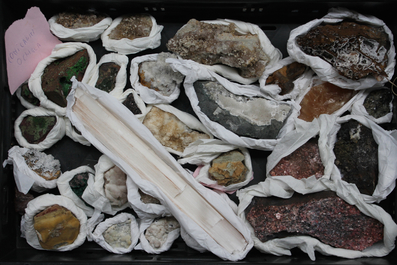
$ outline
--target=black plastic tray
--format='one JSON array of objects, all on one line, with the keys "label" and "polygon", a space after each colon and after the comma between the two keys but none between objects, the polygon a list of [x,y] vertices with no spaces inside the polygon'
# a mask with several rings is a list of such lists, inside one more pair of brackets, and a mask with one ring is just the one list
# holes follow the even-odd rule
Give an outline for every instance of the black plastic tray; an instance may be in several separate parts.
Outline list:
[{"label": "black plastic tray", "polygon": [[[103,12],[114,18],[123,14],[145,12],[154,16],[160,25],[164,25],[161,46],[153,50],[148,50],[129,56],[130,60],[136,56],[167,51],[165,44],[191,17],[200,20],[211,20],[219,18],[229,18],[254,23],[261,27],[274,45],[287,57],[286,44],[291,30],[296,27],[311,20],[323,17],[331,7],[345,7],[364,14],[370,14],[382,19],[396,36],[397,29],[397,17],[394,12],[397,8],[397,1],[301,1],[297,0],[283,1],[272,0],[252,1],[168,1],[100,0],[42,0],[24,1],[18,0],[10,1],[0,0],[0,29],[4,32],[15,20],[23,18],[30,7],[35,6],[39,7],[47,19],[60,12],[77,8],[92,9]],[[130,263],[155,264],[162,263],[237,264],[246,263],[271,264],[397,264],[397,250],[392,251],[388,256],[381,258],[361,258],[352,260],[326,256],[316,253],[316,261],[311,261],[306,254],[298,250],[292,250],[292,256],[277,257],[252,249],[244,260],[236,262],[223,261],[209,252],[200,253],[190,248],[179,238],[168,251],[159,255],[151,255],[141,251],[135,251],[122,255],[111,254],[93,242],[86,242],[81,247],[69,252],[54,252],[34,250],[20,236],[20,217],[14,210],[14,191],[15,187],[11,165],[0,171],[0,264],[113,264]],[[5,57],[4,39],[0,38],[1,57],[0,122],[0,162],[7,158],[7,150],[17,143],[13,137],[13,123],[23,109],[15,95],[11,96],[8,88]],[[82,165],[95,165],[100,154],[95,148],[83,146],[74,142],[65,136],[62,140],[46,151],[60,160],[63,171],[70,170]],[[255,176],[250,185],[264,180],[265,176],[266,159],[270,152],[250,150]],[[379,204],[397,220],[396,209],[396,193],[395,191]],[[181,110],[194,114],[184,93],[172,104]],[[106,51],[100,40],[90,43],[96,52],[98,60]],[[384,125],[387,129],[397,129],[396,108],[394,107],[392,123]],[[233,195],[232,200],[238,200]],[[397,105],[396,99],[393,106]],[[131,87],[128,82],[127,87]]]}]

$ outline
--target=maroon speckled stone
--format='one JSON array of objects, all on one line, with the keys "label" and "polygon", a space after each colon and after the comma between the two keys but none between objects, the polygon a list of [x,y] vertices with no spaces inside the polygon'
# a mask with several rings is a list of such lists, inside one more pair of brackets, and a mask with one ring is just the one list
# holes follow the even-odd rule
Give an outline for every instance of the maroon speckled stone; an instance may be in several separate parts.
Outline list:
[{"label": "maroon speckled stone", "polygon": [[313,138],[296,150],[291,154],[281,159],[277,165],[270,171],[270,176],[283,176],[290,175],[296,179],[300,179],[307,178],[313,175],[318,179],[322,177],[324,173],[324,167],[320,156],[319,149],[317,142],[317,139]]},{"label": "maroon speckled stone", "polygon": [[328,191],[305,195],[295,194],[291,199],[284,199],[273,197],[266,198],[260,197],[255,197],[246,211],[246,217],[248,221],[254,229],[256,237],[263,242],[276,238],[298,235],[307,235],[318,239],[324,243],[334,247],[361,251],[369,247],[383,239],[383,224],[376,220],[361,213],[358,208],[347,203],[335,195],[335,193]]}]

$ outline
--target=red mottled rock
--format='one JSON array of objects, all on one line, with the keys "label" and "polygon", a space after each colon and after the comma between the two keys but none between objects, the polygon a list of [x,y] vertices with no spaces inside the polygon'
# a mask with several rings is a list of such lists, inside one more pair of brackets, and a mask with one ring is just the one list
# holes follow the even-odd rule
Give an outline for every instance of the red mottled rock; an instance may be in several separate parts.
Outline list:
[{"label": "red mottled rock", "polygon": [[321,159],[318,145],[317,140],[313,138],[296,150],[291,154],[281,159],[277,165],[270,171],[270,176],[284,176],[289,175],[297,179],[307,178],[313,175],[318,179],[322,177],[324,173],[324,166]]},{"label": "red mottled rock", "polygon": [[327,191],[306,195],[296,194],[289,199],[283,199],[275,197],[255,197],[248,208],[245,211],[247,220],[254,229],[256,237],[263,242],[276,238],[300,235],[306,235],[317,239],[326,244],[334,247],[361,251],[375,244],[383,239],[383,224],[375,219],[365,215],[359,211],[357,207],[349,204],[337,196],[334,192]]}]

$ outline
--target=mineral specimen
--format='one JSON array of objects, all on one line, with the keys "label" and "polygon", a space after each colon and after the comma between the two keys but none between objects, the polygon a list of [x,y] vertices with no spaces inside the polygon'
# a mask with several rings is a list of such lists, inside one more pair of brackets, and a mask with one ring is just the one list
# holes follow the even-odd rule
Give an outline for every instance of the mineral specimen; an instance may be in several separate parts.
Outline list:
[{"label": "mineral specimen", "polygon": [[365,99],[363,105],[365,108],[368,114],[372,116],[377,119],[378,118],[382,117],[391,112],[390,105],[393,99],[391,91],[388,89],[379,89],[370,92]]},{"label": "mineral specimen", "polygon": [[118,73],[121,67],[117,64],[112,62],[108,62],[100,65],[99,69],[98,78],[97,83],[96,81],[95,87],[106,92],[111,92],[114,88],[116,84],[116,78]]},{"label": "mineral specimen", "polygon": [[209,81],[195,81],[194,86],[201,111],[211,120],[218,123],[238,135],[258,139],[272,139],[276,138],[280,130],[283,126],[291,111],[291,107],[288,103],[279,102],[258,97],[251,98],[244,96],[236,95],[230,92],[217,82]]},{"label": "mineral specimen", "polygon": [[353,119],[343,124],[337,134],[337,139],[334,146],[334,152],[336,157],[335,164],[339,169],[343,179],[347,182],[354,183],[362,194],[372,195],[376,187],[378,180],[378,144],[376,143],[372,134],[372,130]]},{"label": "mineral specimen", "polygon": [[322,177],[324,173],[324,166],[321,159],[319,149],[317,142],[317,138],[312,138],[307,142],[296,150],[291,154],[281,159],[275,167],[268,173],[272,176],[284,176],[289,175],[297,179],[307,178],[313,175],[318,179]]},{"label": "mineral specimen", "polygon": [[111,226],[107,229],[104,231],[103,236],[105,240],[111,247],[116,248],[129,248],[132,242],[131,237],[131,220],[127,220],[127,221],[120,223],[115,224]]},{"label": "mineral specimen", "polygon": [[48,155],[42,152],[32,149],[26,152],[23,156],[29,168],[33,170],[38,175],[46,180],[50,180],[57,179],[61,174],[61,168],[60,161],[54,158],[52,155],[48,154]]},{"label": "mineral specimen", "polygon": [[284,95],[290,93],[294,88],[294,84],[293,82],[301,76],[305,71],[307,67],[303,64],[297,62],[293,62],[293,63],[287,65],[281,68],[270,75],[268,77],[266,80],[266,85],[275,84],[277,84],[281,89],[280,95]]},{"label": "mineral specimen", "polygon": [[135,101],[134,98],[133,94],[131,92],[122,103],[135,115],[140,114],[142,113]]},{"label": "mineral specimen", "polygon": [[72,83],[70,80],[74,75],[78,81],[81,81],[85,73],[87,67],[89,63],[89,56],[87,50],[83,49],[70,56],[56,60],[49,64],[44,70],[41,78],[42,82],[42,88],[47,98],[58,105],[62,107],[66,107],[66,98],[71,88]]},{"label": "mineral specimen", "polygon": [[390,47],[390,43],[389,38],[382,27],[369,25],[348,21],[334,24],[322,24],[309,30],[308,32],[297,37],[296,41],[299,46],[306,54],[319,57],[331,64],[340,74],[350,79],[357,80],[372,75],[380,81],[385,75],[384,71],[388,63],[388,57],[387,53]]},{"label": "mineral specimen", "polygon": [[255,197],[246,211],[246,217],[248,221],[254,229],[256,237],[263,242],[276,238],[279,238],[298,235],[305,235],[313,237],[328,245],[339,248],[362,251],[383,239],[383,224],[377,220],[363,214],[354,206],[347,203],[330,191],[304,195],[294,194],[292,198],[288,199],[283,199],[275,197]]},{"label": "mineral specimen", "polygon": [[246,175],[249,169],[244,165],[245,156],[238,150],[234,150],[229,152],[221,154],[211,162],[211,166],[209,169],[209,174],[211,179],[216,180],[219,185],[227,186],[233,184],[242,182],[246,179]]},{"label": "mineral specimen", "polygon": [[143,192],[139,189],[138,190],[140,197],[140,199],[143,203],[148,204],[161,204],[159,200],[154,197],[147,194]]},{"label": "mineral specimen", "polygon": [[104,174],[104,191],[105,195],[109,200],[111,205],[114,206],[120,207],[125,204],[128,200],[127,196],[126,175],[119,167],[114,166],[108,170]]},{"label": "mineral specimen", "polygon": [[77,237],[80,231],[80,223],[79,221],[70,210],[56,204],[45,209],[34,216],[34,228],[38,237],[41,248],[49,250],[56,249],[62,246],[68,245],[73,243]]},{"label": "mineral specimen", "polygon": [[112,39],[119,40],[125,38],[132,40],[137,38],[146,37],[150,36],[151,29],[153,24],[150,16],[145,14],[138,14],[131,16],[125,16],[117,26],[113,29],[109,35],[109,38]]},{"label": "mineral specimen", "polygon": [[178,58],[175,55],[168,53],[161,52],[157,57],[157,61],[148,61],[142,62],[139,66],[138,74],[139,76],[139,81],[142,85],[154,90],[165,96],[171,95],[176,88],[183,82],[184,76],[180,73],[172,69],[169,64],[164,61],[168,58]]},{"label": "mineral specimen", "polygon": [[38,98],[36,98],[30,90],[27,82],[25,83],[24,83],[20,86],[21,92],[21,94],[22,98],[31,104],[35,106],[40,106],[40,102]]},{"label": "mineral specimen", "polygon": [[168,41],[167,46],[169,50],[185,59],[190,59],[199,63],[207,65],[221,64],[236,68],[242,77],[249,78],[257,78],[261,76],[266,66],[270,60],[261,47],[260,41],[257,35],[251,34],[242,34],[237,31],[234,22],[227,25],[212,24],[198,21],[192,18],[188,23],[177,32],[173,38]]},{"label": "mineral specimen", "polygon": [[145,234],[145,236],[149,243],[153,248],[160,248],[167,240],[168,234],[174,230],[179,228],[180,226],[177,220],[173,217],[164,217],[162,218],[157,219],[146,229]]},{"label": "mineral specimen", "polygon": [[318,117],[322,114],[331,114],[343,107],[356,93],[354,90],[344,89],[327,82],[320,84],[316,85],[310,88],[310,91],[306,93],[300,104],[301,108],[299,118],[308,122],[314,121],[312,120]]},{"label": "mineral specimen", "polygon": [[21,192],[20,193],[16,187],[15,189],[15,198],[14,202],[15,210],[18,214],[23,215],[25,214],[25,210],[29,201],[33,200],[34,198],[34,196],[33,195],[29,193],[25,194]]},{"label": "mineral specimen", "polygon": [[74,29],[93,26],[101,21],[105,18],[105,17],[106,16],[93,13],[73,13],[63,12],[58,15],[56,22],[57,23],[67,28]]},{"label": "mineral specimen", "polygon": [[88,172],[83,172],[75,175],[69,182],[70,187],[75,194],[81,199],[85,189],[86,189],[89,176]]},{"label": "mineral specimen", "polygon": [[28,143],[33,144],[37,144],[45,140],[47,136],[54,127],[57,121],[57,117],[53,116],[33,116],[29,115],[24,117],[19,125],[22,135]]},{"label": "mineral specimen", "polygon": [[191,129],[181,121],[173,114],[162,110],[156,107],[152,107],[152,108],[146,116],[143,123],[153,134],[158,141],[163,145],[177,151],[182,152],[190,144],[195,141],[199,139],[208,139],[211,137],[209,135]]}]

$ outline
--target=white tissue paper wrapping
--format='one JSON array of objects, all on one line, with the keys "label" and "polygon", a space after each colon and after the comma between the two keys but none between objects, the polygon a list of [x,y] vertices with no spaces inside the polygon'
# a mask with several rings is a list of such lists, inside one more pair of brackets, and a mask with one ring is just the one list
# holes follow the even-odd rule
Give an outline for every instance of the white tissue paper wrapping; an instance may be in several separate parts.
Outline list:
[{"label": "white tissue paper wrapping", "polygon": [[260,88],[263,92],[271,97],[276,100],[283,100],[296,99],[309,85],[311,80],[314,73],[308,66],[306,70],[300,77],[293,81],[294,87],[291,92],[284,95],[280,95],[281,89],[278,84],[274,84],[266,85],[266,81],[268,77],[276,71],[287,65],[288,65],[296,61],[291,57],[287,57],[277,62],[275,65],[274,65],[264,71],[263,75],[259,78]]},{"label": "white tissue paper wrapping", "polygon": [[120,102],[124,102],[130,94],[133,94],[133,96],[135,103],[140,110],[141,112],[141,114],[135,114],[136,117],[141,121],[143,121],[144,118],[147,113],[147,108],[145,103],[134,89],[130,88],[126,90],[125,90],[119,98],[118,98]]},{"label": "white tissue paper wrapping", "polygon": [[[389,88],[383,87],[375,87],[373,88],[367,89],[363,92],[363,96],[360,99],[356,100],[352,106],[351,110],[351,114],[354,115],[360,115],[364,116],[369,119],[378,124],[387,123],[391,122],[393,115],[393,100],[389,103],[390,108],[390,112],[382,117],[376,118],[368,113],[366,109],[363,104],[368,95],[372,92],[379,89],[388,89],[389,91]],[[394,100],[394,96],[392,93],[392,97]]]},{"label": "white tissue paper wrapping", "polygon": [[139,65],[144,62],[151,61],[157,61],[158,54],[149,54],[147,55],[140,56],[132,59],[130,69],[130,82],[133,88],[138,92],[140,96],[146,104],[164,104],[171,103],[179,97],[180,93],[180,88],[177,84],[172,92],[168,97],[158,92],[143,85],[139,81],[139,74],[138,76],[139,69]]},{"label": "white tissue paper wrapping", "polygon": [[81,166],[77,168],[63,173],[58,179],[57,183],[58,189],[61,195],[66,197],[70,199],[75,203],[77,207],[81,208],[88,217],[92,216],[94,212],[94,209],[86,204],[83,200],[76,195],[71,188],[69,183],[73,178],[76,175],[82,173],[88,173],[89,179],[93,179],[94,177],[95,172],[91,167],[87,166]]},{"label": "white tissue paper wrapping", "polygon": [[[166,61],[171,63],[172,67],[185,75],[184,88],[193,109],[196,114],[205,127],[216,137],[230,144],[242,147],[268,151],[273,149],[279,139],[257,139],[240,136],[228,130],[223,126],[218,123],[212,121],[200,110],[198,99],[193,86],[194,82],[200,80],[208,80],[217,81],[229,91],[237,95],[243,95],[249,97],[262,97],[270,100],[274,100],[262,93],[258,87],[253,85],[240,85],[236,83],[233,83],[195,62],[188,60],[167,59]],[[290,129],[288,124],[292,122],[289,116],[278,136],[280,138]],[[291,114],[297,106],[291,100]]]},{"label": "white tissue paper wrapping", "polygon": [[116,76],[115,85],[112,91],[109,92],[109,94],[117,98],[121,96],[125,87],[127,83],[127,65],[129,61],[128,57],[125,55],[113,53],[109,53],[102,56],[98,63],[94,68],[87,84],[91,86],[95,87],[99,77],[99,69],[102,64],[107,63],[114,63],[120,66],[120,68]]},{"label": "white tissue paper wrapping", "polygon": [[153,194],[172,214],[186,230],[188,234],[196,240],[199,245],[223,259],[228,260],[240,260],[244,258],[252,247],[253,243],[250,232],[241,219],[237,217],[231,207],[227,205],[220,195],[204,187],[200,184],[185,170],[179,165],[176,161],[154,137],[146,127],[127,109],[114,98],[110,96],[106,93],[74,80],[74,89],[78,87],[90,93],[104,104],[112,109],[122,120],[133,131],[146,142],[150,144],[158,156],[177,172],[182,175],[191,186],[206,198],[208,202],[212,204],[216,210],[230,222],[243,236],[248,243],[245,249],[236,253],[230,253],[220,245],[206,232],[195,222],[186,215],[155,185],[148,181],[143,179],[124,161],[113,154],[101,143],[86,130],[81,122],[72,111],[72,107],[74,103],[74,96],[75,90],[72,90],[68,98],[68,116],[74,124],[93,145],[106,154],[121,168],[128,174],[142,191],[146,193]]},{"label": "white tissue paper wrapping", "polygon": [[[150,112],[151,108],[154,106],[166,112],[170,113],[174,115],[184,124],[191,129],[194,130],[207,134],[212,140],[213,136],[211,133],[197,118],[190,114],[186,112],[184,112],[168,104],[158,104],[156,105],[151,105],[147,107],[147,113]],[[165,147],[166,150],[171,153],[179,156],[183,155],[181,151],[175,150],[169,147]]]},{"label": "white tissue paper wrapping", "polygon": [[[238,209],[238,214],[245,222],[250,229],[252,234],[255,246],[259,251],[279,256],[284,255],[291,256],[290,249],[297,247],[301,249],[303,252],[307,253],[311,260],[315,261],[315,250],[326,255],[331,255],[350,259],[364,257],[382,257],[387,255],[395,248],[395,241],[397,234],[397,226],[389,214],[380,207],[376,205],[366,203],[360,195],[355,185],[352,185],[342,181],[338,181],[334,182],[323,177],[312,185],[304,186],[302,182],[294,183],[290,182],[288,178],[281,179],[267,178],[265,181],[241,190],[237,191],[240,202]],[[327,190],[335,191],[337,195],[348,203],[355,206],[364,214],[376,219],[384,224],[384,240],[362,251],[351,250],[332,247],[323,243],[317,239],[307,236],[292,236],[284,238],[273,239],[262,243],[255,235],[252,227],[245,218],[245,214],[244,210],[248,207],[253,197],[267,197],[274,196],[287,199],[292,196],[294,191],[303,194]]]},{"label": "white tissue paper wrapping", "polygon": [[[232,23],[236,24],[236,31],[243,35],[248,34],[252,34],[257,35],[259,39],[260,45],[265,54],[269,57],[269,61],[266,68],[270,67],[282,58],[282,54],[281,51],[273,46],[269,39],[260,27],[254,24],[249,23],[230,19],[216,19],[218,20],[204,21],[200,21],[206,23],[213,24],[228,25]],[[241,76],[235,68],[225,65],[218,64],[214,65],[203,65],[212,71],[216,72],[224,77],[239,83],[244,84],[249,84],[253,83],[260,78],[245,78]]]},{"label": "white tissue paper wrapping", "polygon": [[74,141],[79,143],[83,145],[90,146],[91,144],[90,142],[86,140],[83,136],[76,131],[71,123],[68,118],[64,117],[66,130],[66,135]]},{"label": "white tissue paper wrapping", "polygon": [[17,146],[14,146],[8,150],[8,158],[3,163],[3,168],[8,164],[13,164],[13,173],[15,181],[18,191],[26,195],[31,189],[36,192],[41,193],[47,190],[52,189],[57,187],[57,179],[51,180],[47,180],[41,177],[28,166],[23,156],[29,149]]},{"label": "white tissue paper wrapping", "polygon": [[28,82],[28,80],[20,86],[16,91],[15,93],[18,98],[20,101],[22,105],[23,106],[27,109],[35,108],[39,106],[37,106],[32,104],[24,99],[24,98],[21,94],[21,89],[22,85],[27,84]]},{"label": "white tissue paper wrapping", "polygon": [[135,247],[135,250],[143,250],[148,253],[153,254],[159,254],[166,251],[170,249],[174,241],[179,237],[180,233],[180,228],[177,228],[168,233],[166,241],[162,244],[160,248],[154,248],[154,247],[150,245],[149,241],[146,239],[145,234],[147,228],[153,223],[155,219],[141,219],[140,222],[140,238],[139,236],[140,241],[138,245]]},{"label": "white tissue paper wrapping", "polygon": [[[40,107],[35,107],[37,108],[28,109],[22,112],[16,120],[14,124],[14,135],[18,143],[22,146],[28,148],[35,149],[39,151],[42,151],[49,148],[61,139],[63,138],[66,132],[65,122],[63,118],[59,116],[54,112],[50,110]],[[56,123],[47,135],[44,140],[36,144],[30,143],[25,139],[19,126],[25,117],[29,116],[51,116],[56,117]]]},{"label": "white tissue paper wrapping", "polygon": [[[196,171],[197,173],[196,180],[205,186],[224,192],[232,193],[248,184],[253,178],[253,172],[251,158],[249,151],[245,148],[239,147],[229,144],[217,139],[200,139],[189,145],[184,151],[181,159],[177,160],[181,164],[185,164],[187,163],[200,166]],[[225,153],[237,149],[242,152],[245,158],[243,163],[248,169],[245,180],[239,183],[232,184],[227,186],[219,185],[216,180],[211,180],[208,171],[211,166],[211,161],[223,153]]]},{"label": "white tissue paper wrapping", "polygon": [[88,185],[85,190],[82,196],[83,200],[95,208],[107,214],[114,215],[119,211],[126,209],[129,205],[128,201],[124,204],[120,206],[116,206],[112,205],[110,201],[106,196],[104,190],[104,173],[115,165],[106,155],[102,155],[98,160],[98,163],[94,166],[95,170],[95,175],[94,179],[90,178],[88,181]]},{"label": "white tissue paper wrapping", "polygon": [[171,214],[165,206],[160,204],[152,204],[154,203],[147,204],[141,201],[141,197],[138,191],[139,189],[137,185],[135,184],[131,178],[127,178],[128,198],[129,204],[130,202],[130,206],[135,212],[139,218],[144,219],[152,219],[157,217],[170,216]]},{"label": "white tissue paper wrapping", "polygon": [[86,239],[87,231],[87,217],[83,211],[75,205],[73,201],[66,197],[59,195],[48,194],[44,194],[36,198],[29,202],[25,210],[25,214],[22,218],[21,223],[21,236],[26,238],[28,244],[34,248],[39,250],[43,250],[39,242],[34,225],[34,216],[48,207],[57,204],[66,208],[71,211],[74,215],[80,222],[80,231],[77,237],[73,243],[69,245],[63,246],[51,251],[69,251],[74,249],[78,247],[84,243]]},{"label": "white tissue paper wrapping", "polygon": [[[322,80],[327,81],[340,87],[348,89],[353,89],[357,90],[369,88],[379,83],[375,78],[371,76],[357,80],[349,79],[339,74],[334,67],[332,67],[329,63],[317,56],[310,56],[306,54],[300,49],[295,40],[297,36],[304,34],[312,28],[324,23],[337,23],[343,21],[344,19],[357,21],[358,22],[367,23],[376,26],[382,26],[387,34],[389,35],[391,45],[387,53],[388,55],[388,64],[385,71],[390,81],[394,73],[395,63],[395,48],[393,42],[393,34],[383,21],[373,16],[366,16],[355,12],[340,8],[341,9],[332,8],[327,15],[320,19],[316,19],[298,27],[291,31],[287,45],[287,50],[290,56],[296,60],[311,67],[312,69]],[[388,80],[384,77],[381,83],[384,83]]]},{"label": "white tissue paper wrapping", "polygon": [[102,33],[101,38],[104,46],[106,50],[116,52],[127,55],[134,54],[147,49],[154,49],[161,45],[161,33],[164,27],[162,25],[158,25],[154,17],[150,15],[152,22],[152,26],[151,31],[148,37],[144,37],[138,38],[132,40],[127,38],[119,39],[121,40],[110,39],[109,35],[114,28],[122,21],[123,17],[118,17],[112,21],[111,25]]},{"label": "white tissue paper wrapping", "polygon": [[[386,198],[393,190],[395,188],[397,176],[397,165],[396,161],[397,153],[397,140],[392,135],[392,131],[386,131],[374,122],[363,116],[352,115],[348,115],[337,119],[335,124],[329,134],[328,144],[333,150],[336,140],[337,134],[342,124],[352,119],[357,121],[368,128],[372,130],[372,134],[376,143],[378,144],[378,167],[379,171],[378,178],[378,182],[374,192],[370,197],[370,195],[362,194],[364,200],[368,203],[379,202]],[[338,180],[342,178],[341,174],[338,168],[335,165],[332,175],[332,179]]]},{"label": "white tissue paper wrapping", "polygon": [[34,96],[40,100],[40,106],[54,111],[61,116],[65,116],[66,112],[66,107],[62,107],[55,103],[49,100],[42,89],[42,76],[45,69],[49,64],[59,59],[68,57],[76,53],[81,50],[86,49],[88,53],[89,57],[89,63],[87,67],[81,82],[86,83],[88,82],[89,78],[92,74],[91,72],[94,68],[96,64],[96,55],[90,45],[84,43],[76,42],[70,42],[66,43],[62,43],[55,46],[50,55],[39,62],[34,71],[31,75],[29,79],[29,88],[32,92]]},{"label": "white tissue paper wrapping", "polygon": [[112,22],[112,17],[107,17],[103,19],[99,22],[94,25],[87,27],[82,27],[73,29],[65,27],[62,25],[57,23],[56,21],[60,15],[55,15],[48,20],[49,26],[52,33],[56,36],[63,41],[72,41],[87,42],[94,41],[100,38],[100,36],[109,26]]},{"label": "white tissue paper wrapping", "polygon": [[[102,222],[98,224],[94,231],[91,235],[92,239],[103,248],[108,251],[117,254],[123,254],[131,252],[137,244],[140,234],[138,221],[136,219],[132,214],[126,213],[120,213],[115,216],[110,218],[109,218]],[[104,238],[103,234],[107,229],[113,225],[120,223],[127,222],[125,221],[131,220],[130,228],[131,230],[131,244],[128,248],[124,248],[120,247],[115,248],[108,244]]]}]

